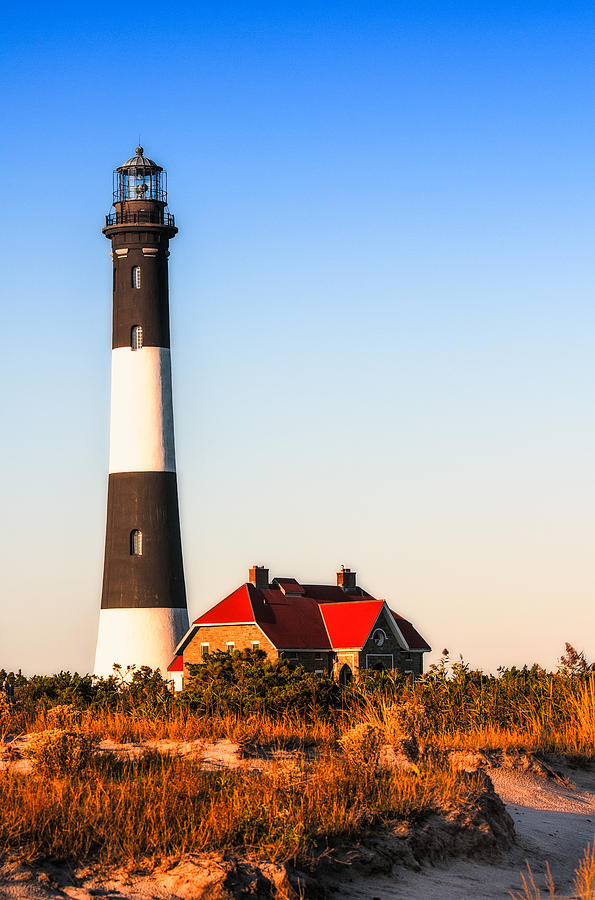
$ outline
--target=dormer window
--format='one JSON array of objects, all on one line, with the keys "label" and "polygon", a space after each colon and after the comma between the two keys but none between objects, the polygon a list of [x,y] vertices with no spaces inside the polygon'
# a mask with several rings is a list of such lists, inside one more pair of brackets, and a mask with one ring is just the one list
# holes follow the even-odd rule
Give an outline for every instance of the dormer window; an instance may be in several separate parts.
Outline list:
[{"label": "dormer window", "polygon": [[140,350],[143,345],[143,330],[141,325],[134,325],[131,330],[131,350]]},{"label": "dormer window", "polygon": [[134,529],[130,535],[130,554],[134,556],[142,556],[143,552],[143,537],[142,532],[138,529]]},{"label": "dormer window", "polygon": [[131,272],[132,270],[132,287],[136,289],[141,289],[141,266],[133,266]]}]

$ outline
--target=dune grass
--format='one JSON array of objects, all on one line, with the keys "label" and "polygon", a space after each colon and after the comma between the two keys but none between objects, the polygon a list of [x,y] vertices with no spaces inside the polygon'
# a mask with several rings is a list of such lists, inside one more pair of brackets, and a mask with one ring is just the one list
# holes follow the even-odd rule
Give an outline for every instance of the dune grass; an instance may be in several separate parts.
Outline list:
[{"label": "dune grass", "polygon": [[381,771],[353,765],[349,758],[325,754],[310,762],[274,763],[261,773],[241,768],[216,773],[201,771],[198,763],[153,753],[135,761],[97,757],[83,773],[54,778],[21,775],[10,771],[0,772],[0,846],[17,849],[25,860],[47,857],[77,863],[94,858],[105,864],[131,864],[183,857],[185,853],[212,850],[239,850],[272,859],[306,864],[325,853],[335,842],[361,836],[369,828],[414,818],[449,804],[463,802],[477,787],[478,777],[428,765],[422,773]]},{"label": "dune grass", "polygon": [[[526,678],[454,681],[432,678],[410,681],[358,684],[346,691],[340,707],[328,709],[242,712],[224,709],[207,714],[194,710],[192,705],[172,699],[158,709],[86,707],[82,704],[63,704],[57,708],[39,700],[34,704],[16,703],[0,712],[0,735],[39,731],[69,724],[68,717],[74,716],[76,724],[82,722],[95,740],[110,739],[119,743],[158,740],[180,741],[228,739],[234,741],[297,747],[333,747],[347,726],[361,720],[380,723],[390,734],[396,727],[401,728],[404,714],[407,726],[420,730],[439,748],[490,749],[516,749],[546,752],[595,754],[595,675],[582,678],[554,675],[530,680]],[[66,721],[59,720],[61,708]]]},{"label": "dune grass", "polygon": [[[0,737],[35,732],[51,735],[32,742],[32,747],[45,748],[47,766],[37,765],[33,775],[19,774],[12,765],[0,773],[0,846],[17,849],[24,858],[50,857],[76,862],[95,858],[111,865],[179,857],[189,852],[230,849],[303,864],[327,851],[335,843],[361,837],[366,831],[461,803],[476,789],[480,777],[454,772],[445,752],[453,748],[519,750],[581,754],[590,760],[595,752],[595,675],[547,674],[528,669],[493,678],[459,668],[450,677],[435,672],[415,681],[402,677],[364,678],[339,693],[332,685],[322,703],[310,675],[301,686],[291,673],[292,694],[283,706],[277,692],[274,709],[267,706],[267,686],[244,677],[241,694],[235,694],[235,682],[226,678],[226,703],[219,709],[212,707],[213,684],[209,684],[209,713],[195,690],[194,699],[174,698],[152,674],[148,687],[140,678],[133,698],[125,687],[102,700],[92,693],[93,685],[85,681],[86,697],[71,691],[73,679],[62,672],[58,681],[67,688],[30,692],[25,681],[13,704],[0,703]],[[131,760],[91,753],[77,771],[65,761],[106,739],[118,743],[211,741],[223,738],[238,742],[306,750],[288,762],[272,762],[258,772],[245,767],[213,773],[201,770],[198,761],[150,752]],[[383,770],[376,765],[380,743],[387,742],[413,762],[412,769]],[[578,871],[586,898],[595,878],[593,851]],[[354,746],[354,735],[368,735],[369,744]],[[58,732],[75,734],[73,749]],[[248,693],[252,709],[243,709]],[[297,710],[290,698],[300,696]]]}]

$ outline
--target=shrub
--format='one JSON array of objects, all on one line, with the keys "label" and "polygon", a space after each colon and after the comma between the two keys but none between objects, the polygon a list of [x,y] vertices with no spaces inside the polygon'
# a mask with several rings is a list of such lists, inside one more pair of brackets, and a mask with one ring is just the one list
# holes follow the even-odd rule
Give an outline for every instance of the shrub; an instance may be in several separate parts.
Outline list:
[{"label": "shrub", "polygon": [[381,750],[387,739],[383,729],[367,722],[357,724],[343,734],[338,742],[351,766],[363,773],[373,773],[377,771]]},{"label": "shrub", "polygon": [[67,731],[62,729],[52,729],[33,734],[24,755],[31,759],[36,772],[50,776],[58,776],[78,774],[88,767],[93,758],[93,743],[89,736],[78,732]]},{"label": "shrub", "polygon": [[60,704],[49,709],[47,713],[47,719],[53,728],[64,729],[71,729],[81,725],[83,721],[85,714],[83,710],[71,704]]},{"label": "shrub", "polygon": [[208,714],[233,712],[242,715],[256,712],[263,713],[288,713],[312,717],[341,707],[343,697],[341,688],[333,679],[307,672],[284,659],[270,660],[261,650],[246,650],[229,653],[218,651],[210,655],[201,664],[187,664],[189,677],[180,701],[197,711]]}]

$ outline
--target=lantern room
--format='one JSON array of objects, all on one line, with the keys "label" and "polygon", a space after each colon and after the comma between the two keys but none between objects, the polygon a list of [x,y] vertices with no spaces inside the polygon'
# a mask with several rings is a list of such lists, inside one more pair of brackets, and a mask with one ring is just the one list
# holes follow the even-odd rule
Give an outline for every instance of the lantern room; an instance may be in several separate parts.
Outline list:
[{"label": "lantern room", "polygon": [[137,146],[136,155],[120,166],[114,172],[113,203],[140,200],[156,201],[163,204],[167,204],[167,176],[163,168],[150,159],[144,156],[143,146]]},{"label": "lantern room", "polygon": [[137,146],[136,154],[113,172],[113,205],[116,209],[106,217],[106,227],[134,224],[147,224],[164,225],[175,229],[174,215],[166,211],[167,197],[167,175],[163,168],[144,155],[143,146]]}]

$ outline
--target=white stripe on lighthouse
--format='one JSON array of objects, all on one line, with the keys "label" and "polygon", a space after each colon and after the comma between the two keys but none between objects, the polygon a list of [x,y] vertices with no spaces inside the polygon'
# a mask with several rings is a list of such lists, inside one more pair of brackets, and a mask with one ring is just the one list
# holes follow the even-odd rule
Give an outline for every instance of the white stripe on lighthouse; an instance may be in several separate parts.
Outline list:
[{"label": "white stripe on lighthouse", "polygon": [[181,608],[121,608],[101,609],[94,671],[94,675],[107,677],[113,673],[113,665],[118,662],[125,671],[127,665],[146,666],[160,669],[163,676],[167,676],[167,668],[173,659],[175,648],[188,629],[188,613],[186,607]]},{"label": "white stripe on lighthouse", "polygon": [[146,346],[136,351],[128,347],[117,348],[112,351],[112,363],[109,473],[158,471],[175,472],[175,459],[170,349]]}]

